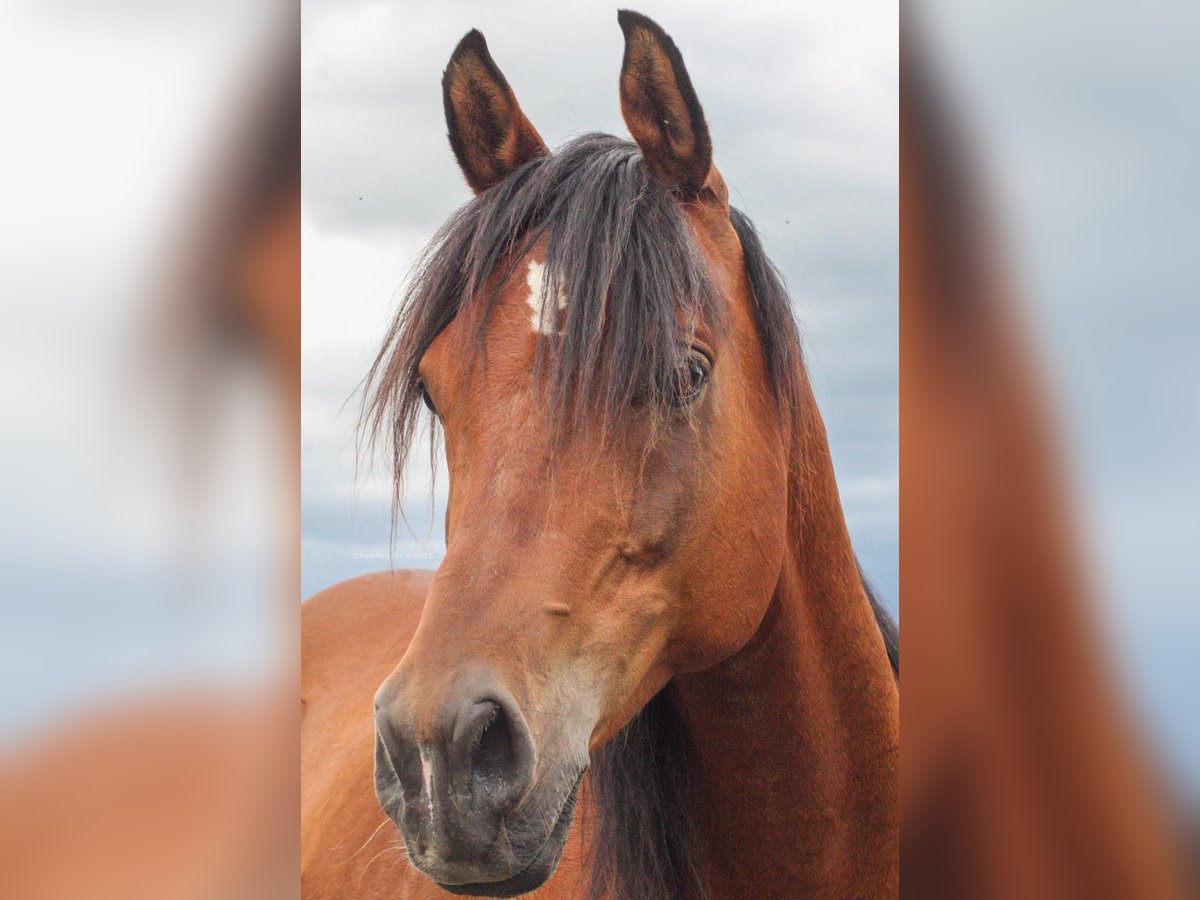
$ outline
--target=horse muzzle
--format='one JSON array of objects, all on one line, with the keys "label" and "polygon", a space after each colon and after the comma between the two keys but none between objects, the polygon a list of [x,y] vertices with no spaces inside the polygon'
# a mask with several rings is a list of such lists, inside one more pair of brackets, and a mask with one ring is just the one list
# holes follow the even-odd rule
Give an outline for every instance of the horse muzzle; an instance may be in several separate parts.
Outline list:
[{"label": "horse muzzle", "polygon": [[477,674],[454,682],[433,716],[418,717],[398,675],[389,679],[377,694],[375,790],[382,809],[398,824],[411,862],[443,888],[454,893],[502,897],[524,893],[543,883],[556,868],[569,827],[584,765],[568,771],[538,771],[538,752],[531,729],[515,700],[498,680]]}]

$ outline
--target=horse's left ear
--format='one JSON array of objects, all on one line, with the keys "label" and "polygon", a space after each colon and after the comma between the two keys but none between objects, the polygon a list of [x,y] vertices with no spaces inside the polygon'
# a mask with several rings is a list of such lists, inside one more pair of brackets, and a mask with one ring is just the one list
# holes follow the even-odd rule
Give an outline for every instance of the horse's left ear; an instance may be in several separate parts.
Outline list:
[{"label": "horse's left ear", "polygon": [[659,25],[641,14],[622,9],[617,16],[625,37],[625,49],[620,81],[620,97],[623,117],[652,174],[684,197],[694,197],[709,187],[724,201],[724,184],[713,166],[711,141],[703,112],[680,53],[674,42]]},{"label": "horse's left ear", "polygon": [[477,195],[502,180],[511,172],[535,156],[547,154],[548,150],[540,135],[522,111],[510,86],[489,53],[485,39],[478,30],[472,30],[458,44],[443,76],[443,95],[449,140],[466,180]]}]

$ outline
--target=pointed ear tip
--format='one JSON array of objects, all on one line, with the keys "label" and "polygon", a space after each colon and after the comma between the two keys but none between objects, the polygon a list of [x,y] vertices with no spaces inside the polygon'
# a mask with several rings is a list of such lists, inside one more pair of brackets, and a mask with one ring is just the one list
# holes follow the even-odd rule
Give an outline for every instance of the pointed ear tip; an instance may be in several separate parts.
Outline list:
[{"label": "pointed ear tip", "polygon": [[467,53],[474,53],[485,57],[489,55],[486,41],[483,34],[477,29],[472,29],[460,39],[451,56],[452,61]]},{"label": "pointed ear tip", "polygon": [[444,89],[448,89],[450,83],[461,75],[464,64],[470,65],[470,61],[474,60],[486,66],[495,66],[482,33],[477,29],[472,29],[457,44],[443,72],[442,83]]},{"label": "pointed ear tip", "polygon": [[620,9],[618,13],[618,24],[627,37],[635,28],[645,28],[653,32],[662,32],[662,28],[645,15],[628,9]]}]

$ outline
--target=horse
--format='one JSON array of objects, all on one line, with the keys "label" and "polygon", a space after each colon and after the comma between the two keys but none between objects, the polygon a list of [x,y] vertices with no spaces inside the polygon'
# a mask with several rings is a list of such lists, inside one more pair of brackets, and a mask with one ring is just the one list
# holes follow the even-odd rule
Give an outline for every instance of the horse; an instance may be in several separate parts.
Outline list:
[{"label": "horse", "polygon": [[476,30],[457,44],[443,77],[443,95],[450,145],[474,197],[442,226],[419,264],[364,383],[363,436],[388,448],[398,492],[413,438],[431,415],[450,471],[445,558],[435,572],[388,570],[334,585],[302,604],[301,884],[308,897],[581,896],[640,898],[886,897],[899,891],[899,634],[862,577],[845,523],[826,434],[807,375],[788,293],[748,217],[730,205],[700,103],[675,42],[650,18],[622,11],[621,112],[634,141],[590,133],[549,151]]}]

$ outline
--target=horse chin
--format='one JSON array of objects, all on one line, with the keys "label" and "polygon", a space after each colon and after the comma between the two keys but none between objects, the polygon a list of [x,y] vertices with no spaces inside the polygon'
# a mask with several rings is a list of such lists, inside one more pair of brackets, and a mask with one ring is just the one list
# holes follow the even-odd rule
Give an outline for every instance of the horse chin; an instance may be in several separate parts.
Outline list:
[{"label": "horse chin", "polygon": [[546,882],[554,872],[560,860],[573,817],[578,795],[580,778],[570,792],[559,816],[544,842],[527,865],[516,874],[499,881],[481,882],[465,884],[448,884],[436,882],[441,889],[454,894],[481,897],[515,897],[534,890]]}]

